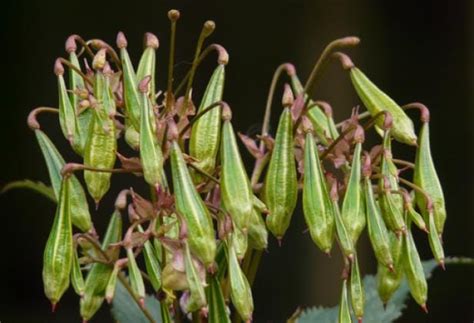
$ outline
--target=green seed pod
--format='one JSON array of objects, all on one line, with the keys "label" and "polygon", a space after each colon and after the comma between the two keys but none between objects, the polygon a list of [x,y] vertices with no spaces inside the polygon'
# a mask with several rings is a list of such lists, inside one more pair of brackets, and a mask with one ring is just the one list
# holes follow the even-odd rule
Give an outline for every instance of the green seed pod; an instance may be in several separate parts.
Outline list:
[{"label": "green seed pod", "polygon": [[405,204],[405,208],[408,218],[419,228],[424,231],[428,231],[426,224],[423,218],[414,208],[412,204],[411,199],[406,203]]},{"label": "green seed pod", "polygon": [[444,260],[445,258],[443,246],[439,235],[438,235],[434,217],[432,213],[431,212],[428,216],[429,228],[429,242],[431,250],[433,254],[433,255],[439,264],[444,268]]},{"label": "green seed pod", "polygon": [[142,110],[140,120],[140,133],[139,137],[140,141],[140,156],[144,177],[147,183],[156,187],[161,183],[161,177],[163,170],[163,156],[162,151],[152,125],[155,124],[155,118],[151,102],[147,95],[148,79],[144,79],[144,81],[140,83],[140,90],[142,93]]},{"label": "green seed pod", "polygon": [[398,237],[392,232],[389,232],[390,245],[391,249],[390,250],[394,265],[392,271],[386,266],[379,263],[377,273],[377,281],[378,293],[383,303],[386,304],[400,285],[402,281],[403,276],[402,251],[402,247],[404,236]]},{"label": "green seed pod", "polygon": [[292,116],[289,108],[285,108],[281,115],[276,135],[275,143],[273,149],[263,188],[264,203],[269,207],[269,214],[266,219],[267,227],[277,239],[281,240],[289,226],[292,215],[297,202],[297,174],[295,164],[294,152],[293,131]]},{"label": "green seed pod", "polygon": [[354,257],[354,261],[351,263],[350,286],[350,290],[352,309],[360,323],[364,314],[365,294],[363,286],[359,269],[357,257]]},{"label": "green seed pod", "polygon": [[210,283],[206,290],[206,293],[208,305],[208,323],[230,323],[231,321],[229,317],[229,314],[221,288],[218,278],[215,275],[210,278]]},{"label": "green seed pod", "polygon": [[71,282],[74,289],[76,293],[81,297],[84,293],[85,284],[80,265],[78,257],[77,249],[75,248],[74,247],[74,252],[72,264],[71,275]]},{"label": "green seed pod", "polygon": [[254,193],[252,199],[253,203],[253,207],[256,211],[261,212],[266,212],[268,211],[267,207],[264,202],[259,199]]},{"label": "green seed pod", "polygon": [[[112,266],[100,263],[95,263],[86,277],[84,295],[80,301],[80,313],[82,318],[86,321],[90,320],[100,307],[104,301],[106,288],[111,274],[113,270]],[[120,241],[122,234],[122,220],[119,212],[115,211],[111,217],[101,246],[104,251],[109,247],[109,245]],[[120,250],[118,248],[112,252],[108,252],[109,260],[114,261],[118,258]]]},{"label": "green seed pod", "polygon": [[111,303],[115,295],[116,286],[117,284],[117,280],[118,274],[121,268],[116,264],[113,269],[112,273],[111,273],[106,286],[105,293],[105,298],[107,302],[107,303]]},{"label": "green seed pod", "polygon": [[144,282],[139,268],[136,261],[134,253],[132,248],[126,248],[127,257],[128,261],[128,269],[130,284],[132,289],[140,299],[140,303],[144,306],[145,290]]},{"label": "green seed pod", "polygon": [[334,212],[335,226],[337,235],[343,254],[352,261],[355,251],[354,245],[348,231],[345,226],[341,216],[338,204],[337,199],[333,199],[332,203]]},{"label": "green seed pod", "polygon": [[304,172],[303,195],[303,209],[306,222],[313,240],[320,249],[327,254],[331,251],[334,238],[334,212],[321,165],[312,134],[308,133],[306,135],[304,157]]},{"label": "green seed pod", "polygon": [[[431,155],[429,133],[429,122],[424,122],[421,128],[419,138],[419,145],[417,149],[414,173],[414,183],[422,188],[431,197],[433,204],[433,212],[437,233],[441,236],[443,232],[444,225],[446,220],[446,213],[444,196],[438,176],[434,166],[433,160]],[[426,221],[428,221],[428,209],[423,195],[418,192],[415,192],[415,197],[417,204],[423,215]]]},{"label": "green seed pod", "polygon": [[58,83],[59,107],[59,119],[61,128],[64,136],[70,143],[73,148],[78,154],[82,155],[81,145],[81,141],[80,134],[78,130],[79,127],[75,109],[71,104],[67,91],[64,78],[64,69],[59,59],[55,62],[55,73],[57,76]]},{"label": "green seed pod", "polygon": [[426,309],[427,294],[428,292],[427,282],[424,273],[422,264],[415,244],[410,230],[407,230],[403,243],[403,247],[402,252],[404,273],[405,273],[407,279],[411,294],[415,300],[422,308]]},{"label": "green seed pod", "polygon": [[350,310],[348,299],[347,285],[347,281],[345,278],[343,281],[341,296],[339,308],[338,323],[352,323],[352,319],[351,315]]},{"label": "green seed pod", "polygon": [[372,185],[369,177],[365,177],[364,182],[365,191],[368,234],[376,257],[379,263],[388,268],[393,268],[393,261],[390,250],[390,246],[389,233],[382,218],[379,210],[375,201]]},{"label": "green seed pod", "polygon": [[230,293],[232,302],[243,321],[251,321],[254,307],[252,293],[251,288],[248,281],[239,264],[235,250],[232,244],[228,244],[227,257],[228,255],[228,272],[230,284]]},{"label": "green seed pod", "polygon": [[243,232],[243,231],[236,227],[234,227],[234,230],[232,235],[231,236],[231,242],[232,244],[238,259],[241,260],[243,259],[246,253],[248,246],[248,240],[247,233]]},{"label": "green seed pod", "polygon": [[[135,135],[136,129],[140,129],[141,101],[140,94],[138,90],[138,83],[136,75],[127,50],[127,41],[123,33],[119,32],[117,36],[117,46],[120,50],[120,54],[121,58],[123,75],[123,88],[124,102],[127,120],[126,119],[127,127],[125,137],[128,143],[133,147],[136,147],[132,143],[137,143],[138,147],[138,134]],[[130,130],[128,129],[134,129],[134,133]],[[134,140],[135,136],[137,140]]]},{"label": "green seed pod", "polygon": [[[352,67],[350,70],[350,74],[353,85],[358,95],[372,116],[374,116],[383,111],[387,111],[391,114],[393,121],[392,136],[398,141],[410,145],[416,145],[417,139],[414,129],[413,123],[399,105],[383,92],[374,84],[356,67]],[[377,125],[382,128],[383,118],[378,118]]]},{"label": "green seed pod", "polygon": [[52,304],[53,309],[69,286],[70,280],[70,275],[74,256],[72,230],[70,196],[70,179],[65,177],[61,186],[60,195],[52,228],[45,247],[43,259],[43,270],[42,274],[45,294]]},{"label": "green seed pod", "polygon": [[183,216],[186,222],[188,234],[188,243],[194,255],[204,263],[206,267],[212,266],[214,260],[216,248],[215,237],[215,233],[211,217],[207,208],[195,188],[179,146],[177,142],[173,140],[171,148],[171,165],[174,191],[175,195],[177,211]]},{"label": "green seed pod", "polygon": [[140,142],[140,135],[139,133],[134,126],[130,125],[127,125],[127,121],[126,123],[125,135],[124,137],[126,142],[131,148],[135,150],[139,150]]},{"label": "green seed pod", "polygon": [[253,210],[254,195],[239,150],[232,125],[229,120],[225,120],[222,129],[221,152],[221,175],[220,179],[221,197],[224,208],[228,211],[235,225],[241,230],[247,231],[251,214]]},{"label": "green seed pod", "polygon": [[[59,200],[60,190],[62,179],[61,171],[65,164],[64,160],[57,149],[45,133],[38,129],[35,132],[36,137],[46,163],[51,183],[57,199]],[[92,229],[93,226],[85,193],[83,188],[76,176],[71,174],[70,177],[70,202],[72,221],[73,225],[80,229],[81,231],[86,232]]]},{"label": "green seed pod", "polygon": [[[143,255],[145,260],[146,271],[148,275],[154,290],[157,291],[161,288],[161,273],[159,261],[156,257],[157,253],[151,242],[149,240],[144,243]],[[138,226],[139,232],[143,232],[142,226]]]},{"label": "green seed pod", "polygon": [[349,178],[346,191],[342,205],[341,214],[344,224],[348,232],[352,239],[353,244],[356,245],[358,239],[366,224],[365,213],[360,212],[362,199],[361,196],[361,161],[360,163],[361,156],[362,142],[357,142],[353,156],[351,172]]},{"label": "green seed pod", "polygon": [[140,60],[139,65],[137,69],[136,76],[137,81],[141,81],[147,76],[151,77],[150,83],[150,87],[149,96],[153,105],[155,102],[155,84],[156,62],[156,50],[159,46],[159,42],[157,37],[151,33],[145,33],[145,49]]},{"label": "green seed pod", "polygon": [[205,281],[203,282],[196,268],[195,263],[192,258],[190,248],[186,241],[184,244],[184,258],[185,264],[186,278],[188,285],[190,293],[190,297],[187,306],[187,311],[192,312],[196,311],[207,305],[207,304],[204,286],[205,286]]},{"label": "green seed pod", "polygon": [[268,232],[266,228],[265,223],[260,213],[254,208],[251,214],[248,229],[248,243],[251,248],[258,250],[262,250],[267,248],[268,242]]},{"label": "green seed pod", "polygon": [[[192,128],[189,146],[190,155],[197,160],[196,165],[201,169],[210,174],[214,173],[216,160],[219,148],[219,139],[221,124],[221,109],[217,108],[208,112],[196,121]],[[208,84],[199,107],[198,112],[199,113],[212,104],[222,100],[225,76],[225,65],[219,65],[214,71]],[[200,183],[204,178],[196,173],[192,173],[196,183]]]}]

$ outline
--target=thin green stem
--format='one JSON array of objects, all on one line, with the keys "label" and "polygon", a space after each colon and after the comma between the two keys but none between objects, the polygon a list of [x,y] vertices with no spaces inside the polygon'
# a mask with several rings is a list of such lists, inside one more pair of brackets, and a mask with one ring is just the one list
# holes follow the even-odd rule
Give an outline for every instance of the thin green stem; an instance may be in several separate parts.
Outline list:
[{"label": "thin green stem", "polygon": [[47,107],[40,107],[36,108],[30,112],[27,119],[27,123],[30,129],[35,130],[36,130],[40,129],[40,125],[38,121],[37,120],[37,115],[41,113],[55,113],[55,114],[59,113],[59,110],[55,108]]},{"label": "thin green stem", "polygon": [[168,14],[171,24],[170,48],[169,54],[168,75],[167,85],[166,100],[166,111],[169,112],[171,108],[171,104],[172,100],[173,92],[172,86],[173,82],[173,73],[175,53],[176,28],[176,23],[179,18],[179,12],[176,10],[170,10]]}]

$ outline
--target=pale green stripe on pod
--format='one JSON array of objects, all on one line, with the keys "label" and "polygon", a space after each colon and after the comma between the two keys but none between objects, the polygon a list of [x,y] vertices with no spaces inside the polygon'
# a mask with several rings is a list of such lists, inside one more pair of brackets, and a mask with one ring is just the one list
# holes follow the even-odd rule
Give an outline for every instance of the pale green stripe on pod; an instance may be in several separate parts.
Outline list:
[{"label": "pale green stripe on pod", "polygon": [[[392,135],[396,140],[409,145],[416,145],[417,137],[414,131],[414,126],[411,120],[397,103],[386,94],[379,89],[376,85],[369,80],[365,74],[360,71],[357,67],[350,68],[350,74],[353,85],[356,91],[363,103],[367,108],[371,115],[374,116],[383,111],[387,111],[391,114],[393,121]],[[377,124],[381,127],[383,122],[383,118],[378,118]]]},{"label": "pale green stripe on pod", "polygon": [[54,306],[60,299],[69,286],[70,282],[70,276],[74,254],[71,217],[70,194],[70,179],[66,177],[63,181],[61,186],[60,195],[52,228],[47,241],[43,257],[43,270],[42,274],[45,294]]},{"label": "pale green stripe on pod", "polygon": [[116,265],[115,265],[111,274],[108,280],[105,291],[105,297],[106,301],[110,304],[114,298],[117,284],[117,280],[118,274],[120,270],[120,266]]},{"label": "pale green stripe on pod", "polygon": [[155,117],[151,103],[146,92],[142,93],[142,110],[140,120],[140,132],[139,136],[140,142],[140,158],[143,169],[144,178],[147,183],[156,187],[160,184],[163,170],[163,155],[152,125],[155,124]]},{"label": "pale green stripe on pod", "polygon": [[389,232],[390,245],[391,249],[391,253],[393,260],[394,266],[394,270],[390,270],[387,266],[379,263],[377,271],[377,287],[378,293],[383,303],[386,304],[390,299],[395,292],[399,287],[402,281],[403,276],[402,251],[402,247],[404,236],[398,238],[393,232]]},{"label": "pale green stripe on pod", "polygon": [[333,200],[332,202],[334,213],[335,224],[337,236],[342,250],[343,254],[350,259],[354,259],[353,258],[355,251],[354,245],[350,236],[345,226],[341,216],[337,200]]},{"label": "pale green stripe on pod", "polygon": [[194,255],[204,263],[206,267],[213,265],[216,250],[215,233],[211,217],[209,212],[196,189],[193,183],[178,143],[175,140],[172,144],[170,157],[171,162],[173,185],[175,196],[175,201],[177,210],[184,218],[186,222],[188,233],[188,243]]},{"label": "pale green stripe on pod", "polygon": [[389,232],[388,232],[375,201],[372,184],[369,178],[365,178],[364,180],[366,203],[366,208],[368,233],[374,253],[379,263],[386,267],[393,267],[393,261],[390,250]]},{"label": "pale green stripe on pod", "polygon": [[[60,189],[62,180],[61,171],[65,164],[64,160],[57,149],[49,138],[45,133],[38,129],[35,132],[36,137],[46,163],[51,183],[57,199],[59,200]],[[92,228],[92,223],[86,196],[83,188],[76,176],[71,174],[70,177],[70,199],[72,222],[74,226],[78,227],[81,231],[86,232]]]},{"label": "pale green stripe on pod", "polygon": [[334,212],[321,165],[314,140],[312,134],[308,133],[306,135],[304,155],[304,172],[303,195],[303,206],[304,216],[312,238],[318,247],[327,254],[331,251],[334,238]]},{"label": "pale green stripe on pod", "polygon": [[[196,165],[200,168],[208,173],[212,174],[215,170],[216,160],[219,148],[221,121],[221,116],[222,112],[220,108],[216,108],[209,111],[195,122],[192,128],[189,144],[189,151],[191,156],[197,159]],[[219,65],[214,71],[205,91],[198,110],[199,113],[212,104],[222,100],[224,87],[225,75],[225,65]],[[204,178],[197,173],[193,173],[193,177],[197,183],[201,182]]]},{"label": "pale green stripe on pod", "polygon": [[132,248],[127,248],[126,250],[128,262],[128,269],[130,284],[132,289],[139,298],[141,303],[145,302],[144,301],[145,295],[145,288],[143,279],[140,270],[136,261],[134,253]]},{"label": "pale green stripe on pod", "polygon": [[429,241],[430,247],[434,257],[441,266],[444,267],[444,258],[445,258],[443,246],[439,235],[438,235],[434,217],[432,213],[431,212],[428,216],[429,228]]},{"label": "pale green stripe on pod", "polygon": [[[156,257],[157,253],[151,242],[149,240],[144,243],[143,255],[145,260],[146,271],[148,275],[154,290],[157,291],[161,288],[161,271],[159,262]],[[143,232],[142,226],[138,226],[139,232]]]},{"label": "pale green stripe on pod", "polygon": [[[420,132],[415,164],[414,177],[414,183],[422,188],[431,197],[433,204],[435,224],[436,224],[436,229],[439,235],[442,235],[446,218],[446,213],[444,195],[442,189],[433,161],[430,148],[429,129],[429,123],[425,122],[421,127]],[[416,201],[425,218],[425,222],[428,220],[426,202],[423,196],[419,192],[415,192]]]},{"label": "pale green stripe on pod", "polygon": [[424,273],[423,268],[415,243],[412,235],[410,230],[407,230],[403,243],[403,250],[402,252],[404,272],[406,276],[410,290],[411,294],[415,300],[420,306],[425,307],[426,305],[428,289],[427,282]]},{"label": "pale green stripe on pod", "polygon": [[354,151],[351,170],[341,210],[341,215],[345,226],[352,239],[354,246],[366,224],[365,214],[361,212],[361,204],[362,200],[361,195],[361,153],[362,145],[361,143],[357,143]]},{"label": "pale green stripe on pod", "polygon": [[[105,291],[111,274],[113,270],[113,266],[100,263],[94,263],[86,278],[84,295],[80,301],[80,309],[81,317],[86,321],[90,320],[103,303],[105,296]],[[111,217],[102,244],[102,249],[105,251],[110,244],[118,242],[121,240],[122,232],[122,219],[119,211],[115,211]],[[114,261],[118,258],[120,250],[118,248],[109,254],[110,260]]]},{"label": "pale green stripe on pod", "polygon": [[80,296],[82,296],[84,292],[85,285],[84,280],[81,269],[78,257],[77,249],[75,248],[74,247],[74,252],[72,264],[71,275],[71,282],[74,289],[76,293]]},{"label": "pale green stripe on pod", "polygon": [[236,227],[234,227],[234,230],[231,236],[231,242],[232,244],[238,259],[241,261],[244,257],[246,253],[248,246],[248,240],[247,233],[243,232],[243,231]]},{"label": "pale green stripe on pod", "polygon": [[228,255],[228,272],[230,284],[230,291],[231,299],[233,304],[243,321],[251,321],[254,307],[252,293],[251,288],[248,281],[239,264],[235,250],[232,245],[233,244],[228,244],[227,257]]},{"label": "pale green stripe on pod", "polygon": [[352,308],[357,319],[361,321],[364,314],[365,296],[364,288],[362,283],[357,257],[355,255],[354,260],[351,264],[350,283],[350,292]]},{"label": "pale green stripe on pod", "polygon": [[190,295],[187,306],[187,311],[192,312],[196,311],[207,305],[206,297],[204,288],[204,284],[201,280],[192,258],[190,248],[186,241],[184,244],[184,259],[185,263],[186,279],[189,287]]},{"label": "pale green stripe on pod", "polygon": [[146,47],[140,59],[136,74],[136,80],[139,82],[149,75],[151,78],[150,85],[150,89],[149,96],[153,104],[155,103],[155,88],[156,58],[156,50],[159,46],[158,40],[155,35],[149,33],[145,34]]},{"label": "pale green stripe on pod", "polygon": [[339,307],[338,322],[339,323],[352,323],[352,320],[348,298],[347,283],[347,279],[343,280],[342,289]]},{"label": "pale green stripe on pod", "polygon": [[241,230],[246,231],[249,224],[250,217],[253,209],[254,195],[239,150],[232,125],[229,120],[225,120],[222,127],[221,150],[221,174],[220,181],[221,197],[224,207],[229,213],[234,223]]},{"label": "pale green stripe on pod", "polygon": [[206,290],[208,306],[208,323],[229,323],[231,322],[224,298],[218,278],[215,275],[210,278],[210,283]]},{"label": "pale green stripe on pod", "polygon": [[267,248],[268,242],[268,232],[265,225],[263,218],[259,212],[254,208],[251,214],[249,222],[248,231],[248,245],[252,248],[258,250],[262,250]]},{"label": "pale green stripe on pod", "polygon": [[263,188],[263,196],[265,204],[268,206],[270,212],[266,219],[267,226],[276,238],[281,240],[289,226],[292,215],[297,202],[297,177],[294,154],[293,129],[292,118],[291,113],[289,108],[285,108],[281,115],[277,131],[274,145]]}]

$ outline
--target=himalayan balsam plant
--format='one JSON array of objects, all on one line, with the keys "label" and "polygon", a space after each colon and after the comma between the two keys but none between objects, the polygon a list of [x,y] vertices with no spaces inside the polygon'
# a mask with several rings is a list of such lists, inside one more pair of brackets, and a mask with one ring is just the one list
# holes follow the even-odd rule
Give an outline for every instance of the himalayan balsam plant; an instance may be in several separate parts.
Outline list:
[{"label": "himalayan balsam plant", "polygon": [[[28,116],[28,125],[34,132],[48,169],[52,187],[28,181],[18,184],[36,189],[57,203],[56,213],[44,251],[43,278],[45,294],[54,308],[71,285],[79,297],[79,312],[85,323],[90,320],[105,301],[118,307],[132,304],[146,322],[227,322],[252,321],[254,306],[251,287],[268,240],[274,237],[281,243],[290,225],[300,192],[306,224],[316,247],[328,255],[337,247],[345,257],[338,319],[340,323],[365,318],[365,291],[358,262],[357,242],[363,230],[367,230],[378,267],[376,288],[383,303],[387,303],[405,280],[414,300],[427,311],[427,280],[411,231],[422,230],[439,265],[445,267],[442,237],[446,214],[443,192],[430,154],[429,111],[423,104],[413,103],[401,106],[375,85],[341,50],[359,45],[358,37],[336,39],[326,47],[303,86],[293,65],[287,62],[278,67],[272,81],[261,134],[254,139],[236,132],[232,123],[232,108],[223,99],[225,72],[229,59],[227,51],[219,44],[203,45],[216,27],[213,21],[204,22],[191,68],[179,85],[173,78],[175,35],[179,12],[171,9],[168,15],[171,22],[171,37],[166,89],[157,89],[155,82],[156,53],[160,42],[155,35],[146,32],[144,50],[138,65],[134,67],[127,51],[127,38],[119,31],[115,48],[100,39],[85,40],[74,34],[66,40],[67,58],[57,58],[54,67],[58,88],[58,108],[38,107]],[[329,62],[339,63],[347,75],[367,112],[355,108],[347,119],[336,124],[329,104],[312,98],[313,89]],[[98,205],[109,190],[113,177],[132,172],[149,185],[149,193],[127,186],[118,194],[106,232],[96,232],[93,221]],[[83,163],[67,163],[40,125],[37,117],[46,113],[58,116],[62,134]],[[193,81],[200,63],[212,52],[217,53],[217,65],[198,106],[192,100]],[[278,80],[284,76],[289,80],[282,91],[282,105],[276,134],[269,134],[270,116]],[[392,154],[392,145],[403,145],[416,150],[415,162],[398,159]],[[242,144],[255,159],[253,171],[248,175],[238,145]],[[375,130],[380,143],[370,147],[364,141],[367,133]],[[421,121],[417,132],[407,111],[416,109]],[[120,305],[116,299],[124,293],[130,301]]]}]

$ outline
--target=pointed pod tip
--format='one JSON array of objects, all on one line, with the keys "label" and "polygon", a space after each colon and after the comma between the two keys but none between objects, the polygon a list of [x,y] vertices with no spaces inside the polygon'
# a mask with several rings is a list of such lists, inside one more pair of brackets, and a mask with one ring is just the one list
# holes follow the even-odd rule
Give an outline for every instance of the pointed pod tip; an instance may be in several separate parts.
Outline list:
[{"label": "pointed pod tip", "polygon": [[60,76],[64,74],[64,69],[63,65],[61,61],[61,58],[57,58],[54,65],[54,72],[56,76]]},{"label": "pointed pod tip", "polygon": [[66,52],[70,54],[71,53],[76,52],[77,48],[76,39],[78,36],[74,34],[68,37],[65,43],[65,48]]},{"label": "pointed pod tip", "polygon": [[172,22],[176,22],[180,17],[180,11],[175,9],[172,9],[168,11],[168,17]]},{"label": "pointed pod tip", "polygon": [[100,205],[100,199],[98,200],[94,200],[95,204],[95,210],[97,211]]},{"label": "pointed pod tip", "polygon": [[121,31],[119,31],[117,35],[116,42],[116,44],[119,49],[126,48],[128,46],[128,42],[123,32]]},{"label": "pointed pod tip", "polygon": [[428,309],[426,304],[422,304],[421,306],[422,310],[426,313],[428,313]]},{"label": "pointed pod tip", "polygon": [[393,264],[394,263],[390,263],[387,267],[388,267],[389,271],[392,273],[396,272],[395,271]]},{"label": "pointed pod tip", "polygon": [[145,307],[145,299],[142,297],[141,296],[139,300],[140,306],[140,307],[144,309]]},{"label": "pointed pod tip", "polygon": [[324,252],[326,255],[327,256],[330,258],[332,257],[331,254],[331,252],[329,248],[327,249],[325,249]]},{"label": "pointed pod tip", "polygon": [[55,312],[57,308],[57,303],[55,303],[51,302],[51,312],[54,313],[55,313]]},{"label": "pointed pod tip", "polygon": [[358,317],[358,319],[357,317],[358,323],[362,323],[363,322],[363,318],[362,317]]},{"label": "pointed pod tip", "polygon": [[283,237],[277,237],[278,246],[281,247],[282,245],[282,243]]},{"label": "pointed pod tip", "polygon": [[88,323],[88,320],[84,319],[83,318],[82,323]]},{"label": "pointed pod tip", "polygon": [[444,259],[440,259],[438,262],[443,271],[444,271],[446,270],[445,263]]}]

